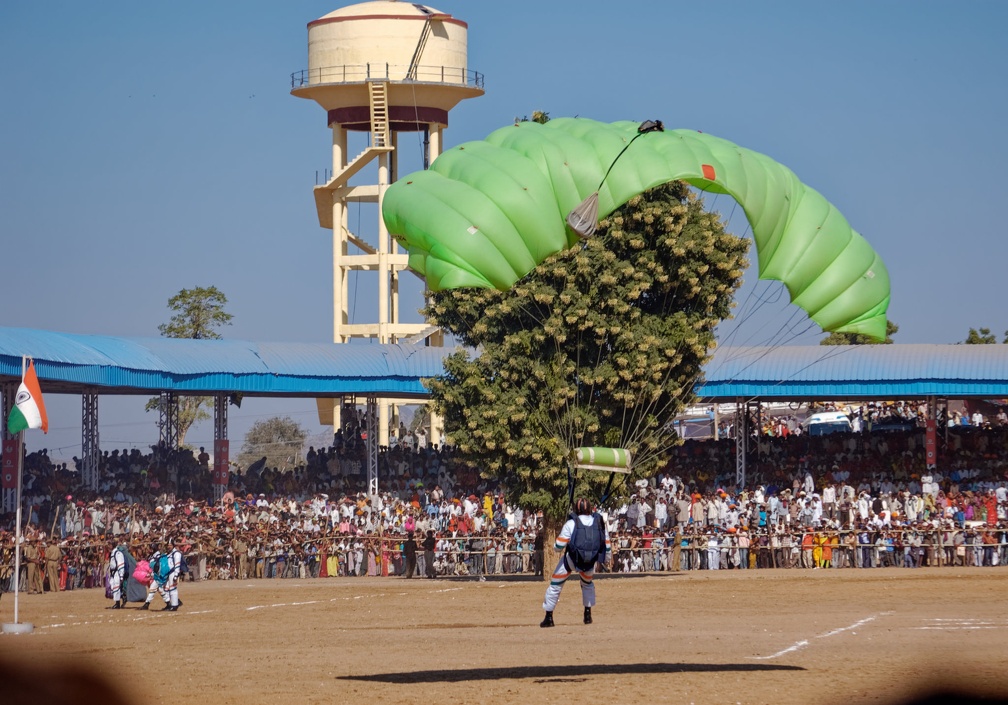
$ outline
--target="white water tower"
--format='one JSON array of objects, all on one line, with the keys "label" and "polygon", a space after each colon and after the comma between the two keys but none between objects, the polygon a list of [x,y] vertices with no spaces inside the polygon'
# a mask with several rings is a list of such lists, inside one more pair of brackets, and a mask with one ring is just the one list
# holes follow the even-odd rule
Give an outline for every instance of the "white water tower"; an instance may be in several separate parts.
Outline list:
[{"label": "white water tower", "polygon": [[[418,3],[378,0],[344,7],[308,24],[308,69],[292,74],[292,95],[313,100],[325,109],[332,136],[332,177],[313,189],[320,226],[333,232],[333,341],[343,344],[357,337],[389,344],[432,337],[432,344],[440,344],[440,334],[426,323],[400,323],[399,282],[409,257],[388,234],[381,217],[381,205],[386,189],[399,173],[397,153],[400,133],[422,133],[424,168],[441,153],[449,111],[464,99],[483,95],[483,76],[469,68],[467,54],[468,24],[450,15]],[[352,271],[375,273],[362,288],[358,277],[356,297],[377,301],[377,321],[351,324],[348,280]],[[371,241],[350,229],[349,206],[354,203],[377,204],[377,231]],[[379,404],[378,432],[380,444],[387,446],[390,399]],[[338,424],[339,409],[329,400],[319,400],[320,422]],[[348,132],[367,139],[358,154],[348,154]],[[430,442],[439,442],[433,432]]]}]

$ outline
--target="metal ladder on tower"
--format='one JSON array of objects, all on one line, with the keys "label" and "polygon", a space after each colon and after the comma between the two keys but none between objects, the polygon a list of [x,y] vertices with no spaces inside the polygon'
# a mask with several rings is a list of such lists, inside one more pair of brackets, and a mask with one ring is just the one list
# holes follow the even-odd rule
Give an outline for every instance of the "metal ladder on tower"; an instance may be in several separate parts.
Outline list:
[{"label": "metal ladder on tower", "polygon": [[341,168],[334,164],[335,173],[326,184],[315,187],[314,193],[320,226],[332,229],[332,206],[334,194],[340,189],[347,186],[350,179],[379,155],[393,151],[391,138],[388,108],[388,80],[370,79],[368,83],[371,127],[371,142],[363,151]]},{"label": "metal ladder on tower", "polygon": [[372,147],[381,148],[388,148],[390,144],[390,136],[387,93],[388,81],[382,80],[369,80],[369,87],[370,110],[372,143]]}]

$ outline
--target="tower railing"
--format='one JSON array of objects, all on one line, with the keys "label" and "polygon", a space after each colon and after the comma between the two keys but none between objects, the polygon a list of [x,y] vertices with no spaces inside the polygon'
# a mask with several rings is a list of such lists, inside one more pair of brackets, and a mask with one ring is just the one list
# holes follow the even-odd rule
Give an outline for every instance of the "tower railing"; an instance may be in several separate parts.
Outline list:
[{"label": "tower railing", "polygon": [[484,74],[461,67],[439,66],[412,66],[413,76],[408,78],[411,69],[410,65],[397,65],[385,63],[370,63],[362,65],[346,65],[305,69],[291,74],[291,88],[295,89],[324,84],[361,83],[369,80],[380,79],[391,81],[426,83],[440,83],[452,85],[462,85],[480,89],[484,88]]}]

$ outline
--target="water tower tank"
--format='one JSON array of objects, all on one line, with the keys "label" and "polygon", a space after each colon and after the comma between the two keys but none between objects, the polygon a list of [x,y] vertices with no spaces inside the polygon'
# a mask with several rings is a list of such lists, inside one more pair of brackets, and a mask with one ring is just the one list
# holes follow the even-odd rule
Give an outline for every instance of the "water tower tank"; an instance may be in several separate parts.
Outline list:
[{"label": "water tower tank", "polygon": [[[308,24],[308,68],[292,74],[291,94],[315,101],[325,109],[331,134],[332,175],[313,189],[319,224],[333,234],[333,342],[344,343],[363,338],[378,343],[444,343],[439,329],[427,321],[409,322],[400,319],[400,310],[417,310],[423,301],[400,303],[400,281],[409,268],[409,256],[389,234],[380,213],[387,186],[399,171],[399,132],[423,131],[422,157],[425,166],[442,152],[449,111],[462,100],[484,94],[482,75],[469,69],[467,51],[468,24],[450,15],[418,3],[378,0],[341,8]],[[369,400],[367,419],[377,419],[377,433],[368,436],[388,446],[393,407],[409,400]],[[338,399],[318,399],[319,422],[339,427],[342,407]],[[361,322],[351,315],[351,291],[355,298],[378,303],[376,320]],[[368,479],[372,494],[377,493],[377,446],[369,446]],[[360,204],[376,205],[373,240],[366,224],[361,225]],[[440,421],[431,414],[428,442],[439,443]],[[351,207],[358,216],[352,233],[349,216]]]},{"label": "water tower tank", "polygon": [[419,4],[389,0],[375,0],[342,8],[308,23],[308,69],[292,75],[292,95],[317,101],[327,112],[328,124],[338,124],[349,130],[370,130],[369,81],[386,81],[388,88],[388,121],[392,131],[416,130],[431,124],[447,125],[449,111],[462,100],[483,95],[483,77],[468,68],[467,45],[468,27],[466,23],[436,9]]}]

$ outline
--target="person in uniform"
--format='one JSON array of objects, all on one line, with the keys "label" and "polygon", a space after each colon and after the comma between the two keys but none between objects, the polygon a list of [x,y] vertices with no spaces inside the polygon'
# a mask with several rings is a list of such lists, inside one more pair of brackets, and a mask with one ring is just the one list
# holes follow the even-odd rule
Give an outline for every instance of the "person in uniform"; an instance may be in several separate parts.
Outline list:
[{"label": "person in uniform", "polygon": [[60,579],[59,575],[61,562],[63,557],[58,541],[54,537],[50,537],[49,542],[45,549],[44,555],[46,576],[49,582],[50,592],[58,592],[60,589]]},{"label": "person in uniform", "polygon": [[40,567],[42,562],[42,553],[39,546],[39,540],[37,536],[32,536],[24,546],[22,550],[26,568],[26,592],[30,594],[40,594],[43,592],[42,587],[42,579]]},{"label": "person in uniform", "polygon": [[248,545],[241,533],[237,533],[232,543],[233,554],[236,560],[236,574],[235,578],[239,580],[244,580],[248,578]]}]

